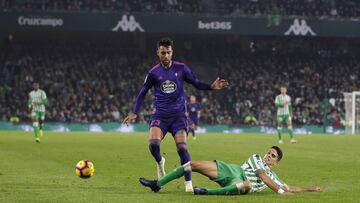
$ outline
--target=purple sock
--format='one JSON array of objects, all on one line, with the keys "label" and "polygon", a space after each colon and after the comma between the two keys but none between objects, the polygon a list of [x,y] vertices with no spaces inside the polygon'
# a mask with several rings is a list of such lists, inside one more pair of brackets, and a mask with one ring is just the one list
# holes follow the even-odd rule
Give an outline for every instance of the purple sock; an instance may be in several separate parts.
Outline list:
[{"label": "purple sock", "polygon": [[158,163],[160,162],[162,158],[160,152],[160,140],[158,139],[150,139],[149,142],[149,149],[152,155]]},{"label": "purple sock", "polygon": [[[186,143],[182,142],[181,143],[177,143],[176,145],[177,147],[177,151],[180,157],[181,163],[182,165],[190,161],[191,161],[190,155],[189,155]],[[191,179],[191,172],[186,172],[184,176],[185,177],[185,181],[190,181]]]}]

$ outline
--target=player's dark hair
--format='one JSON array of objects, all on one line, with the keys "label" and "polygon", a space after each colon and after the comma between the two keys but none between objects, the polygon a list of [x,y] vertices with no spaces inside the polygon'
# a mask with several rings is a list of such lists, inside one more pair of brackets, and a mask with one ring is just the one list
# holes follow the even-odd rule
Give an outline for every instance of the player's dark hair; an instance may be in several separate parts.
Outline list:
[{"label": "player's dark hair", "polygon": [[277,151],[278,157],[278,161],[280,161],[282,159],[283,155],[283,153],[281,149],[277,146],[272,146],[271,148]]},{"label": "player's dark hair", "polygon": [[166,47],[173,46],[173,40],[172,40],[169,38],[161,38],[157,43],[157,47],[158,49],[161,45],[162,46]]},{"label": "player's dark hair", "polygon": [[284,83],[283,83],[279,86],[282,87],[287,88],[287,85]]}]

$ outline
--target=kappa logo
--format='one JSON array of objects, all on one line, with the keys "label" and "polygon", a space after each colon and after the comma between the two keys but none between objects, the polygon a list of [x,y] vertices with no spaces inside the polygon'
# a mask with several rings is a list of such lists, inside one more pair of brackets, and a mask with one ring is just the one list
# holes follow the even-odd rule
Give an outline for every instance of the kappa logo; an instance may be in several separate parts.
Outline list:
[{"label": "kappa logo", "polygon": [[136,20],[134,16],[133,15],[127,16],[128,15],[123,15],[122,18],[112,30],[113,31],[115,32],[121,30],[119,31],[128,32],[134,32],[137,30],[141,31],[139,32],[143,32],[145,31],[141,26]]},{"label": "kappa logo", "polygon": [[316,33],[312,31],[311,27],[307,25],[306,21],[303,18],[300,23],[299,19],[294,19],[294,21],[292,25],[290,25],[289,29],[283,34],[286,35],[291,35],[292,33],[297,36],[299,35],[304,36],[308,34],[313,35],[311,36],[316,36]]},{"label": "kappa logo", "polygon": [[177,87],[176,83],[172,82],[174,81],[167,80],[166,81],[162,83],[160,87],[161,91],[168,94],[172,93],[176,91]]}]

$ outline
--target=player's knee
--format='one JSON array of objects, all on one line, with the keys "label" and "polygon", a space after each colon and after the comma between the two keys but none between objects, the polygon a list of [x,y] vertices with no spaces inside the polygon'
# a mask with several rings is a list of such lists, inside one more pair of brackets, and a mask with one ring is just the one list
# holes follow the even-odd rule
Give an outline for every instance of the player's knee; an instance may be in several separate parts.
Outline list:
[{"label": "player's knee", "polygon": [[196,161],[190,161],[190,165],[191,169],[195,171],[199,168],[200,164]]},{"label": "player's knee", "polygon": [[191,161],[188,162],[182,165],[185,171],[192,171],[192,166]]},{"label": "player's knee", "polygon": [[149,142],[149,147],[151,148],[155,147],[159,147],[160,145],[160,140],[158,139],[150,139]]},{"label": "player's knee", "polygon": [[182,153],[187,151],[188,150],[187,145],[187,144],[183,142],[181,143],[177,143],[176,145],[178,153]]}]

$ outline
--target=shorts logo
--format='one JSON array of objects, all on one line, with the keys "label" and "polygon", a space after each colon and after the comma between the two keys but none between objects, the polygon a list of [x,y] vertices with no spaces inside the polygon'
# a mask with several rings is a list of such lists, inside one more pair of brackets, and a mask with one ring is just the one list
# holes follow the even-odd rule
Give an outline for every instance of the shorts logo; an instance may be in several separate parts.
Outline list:
[{"label": "shorts logo", "polygon": [[153,126],[160,126],[160,122],[162,121],[159,120],[153,120],[150,125]]},{"label": "shorts logo", "polygon": [[160,87],[162,92],[169,94],[175,92],[177,88],[176,82],[175,84],[173,81],[167,80],[166,81],[162,83]]}]

